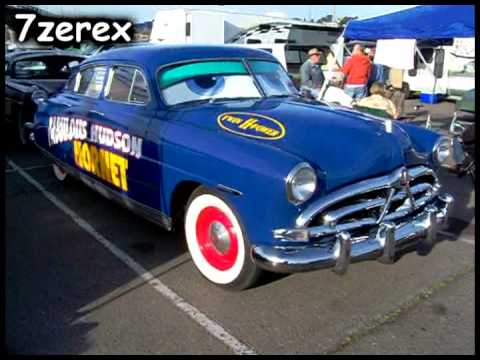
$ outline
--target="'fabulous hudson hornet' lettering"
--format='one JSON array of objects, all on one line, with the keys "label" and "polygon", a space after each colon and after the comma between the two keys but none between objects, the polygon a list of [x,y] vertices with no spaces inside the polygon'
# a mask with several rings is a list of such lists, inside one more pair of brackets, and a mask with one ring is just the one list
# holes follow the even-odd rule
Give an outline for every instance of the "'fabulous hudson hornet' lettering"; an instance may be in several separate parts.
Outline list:
[{"label": "'fabulous hudson hornet' lettering", "polygon": [[142,145],[143,139],[122,132],[118,130],[114,130],[108,127],[96,124],[92,124],[90,128],[90,142],[96,143],[110,147],[112,147],[117,150],[134,157],[140,158],[142,153]]},{"label": "'fabulous hudson hornet' lettering", "polygon": [[74,159],[77,166],[91,173],[124,191],[128,191],[127,175],[128,163],[127,159],[119,155],[104,149],[101,149],[94,145],[84,142],[78,140],[74,140]]},{"label": "'fabulous hudson hornet' lettering", "polygon": [[277,140],[283,138],[285,135],[285,126],[277,120],[260,114],[237,112],[231,112],[229,113],[224,113],[218,116],[217,121],[221,128],[225,130],[239,135],[258,139],[271,140]]},{"label": "'fabulous hudson hornet' lettering", "polygon": [[72,118],[60,116],[50,116],[49,121],[48,136],[49,144],[50,146],[58,144],[63,142],[70,141],[75,139],[82,140],[86,139],[87,135],[87,128],[88,122],[82,119],[76,118]]},{"label": "'fabulous hudson hornet' lettering", "polygon": [[142,149],[143,139],[118,130],[114,130],[108,127],[92,123],[88,133],[88,121],[78,118],[72,118],[54,115],[49,117],[49,123],[48,134],[49,146],[56,145],[65,142],[75,140],[87,140],[91,143],[99,144],[116,150],[139,159],[142,154]]}]

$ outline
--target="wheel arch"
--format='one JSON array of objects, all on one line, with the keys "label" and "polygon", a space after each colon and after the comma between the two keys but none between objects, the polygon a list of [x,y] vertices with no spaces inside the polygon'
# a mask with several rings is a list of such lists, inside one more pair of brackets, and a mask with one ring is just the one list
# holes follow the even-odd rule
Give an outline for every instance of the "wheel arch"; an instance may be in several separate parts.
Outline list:
[{"label": "wheel arch", "polygon": [[172,221],[172,227],[174,231],[180,230],[182,229],[183,219],[186,210],[186,206],[191,195],[197,188],[203,185],[199,182],[190,180],[182,180],[175,186],[169,201],[170,209],[170,213]]}]

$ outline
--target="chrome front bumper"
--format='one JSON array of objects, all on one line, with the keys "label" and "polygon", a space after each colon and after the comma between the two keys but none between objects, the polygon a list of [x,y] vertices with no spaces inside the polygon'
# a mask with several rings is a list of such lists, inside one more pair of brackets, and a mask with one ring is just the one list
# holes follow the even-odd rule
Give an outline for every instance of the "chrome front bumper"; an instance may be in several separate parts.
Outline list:
[{"label": "chrome front bumper", "polygon": [[453,205],[454,198],[448,194],[443,194],[438,196],[434,203],[427,205],[422,211],[411,218],[405,223],[397,225],[392,222],[384,222],[378,226],[378,230],[367,239],[360,241],[352,242],[349,232],[343,231],[336,234],[334,246],[329,248],[313,244],[300,244],[292,246],[253,246],[251,250],[251,257],[258,266],[271,272],[290,273],[308,271],[327,268],[333,268],[334,272],[341,274],[345,273],[350,262],[376,259],[384,263],[393,263],[395,259],[395,254],[399,251],[413,247],[430,249],[435,245],[438,229],[447,226],[449,214]]}]

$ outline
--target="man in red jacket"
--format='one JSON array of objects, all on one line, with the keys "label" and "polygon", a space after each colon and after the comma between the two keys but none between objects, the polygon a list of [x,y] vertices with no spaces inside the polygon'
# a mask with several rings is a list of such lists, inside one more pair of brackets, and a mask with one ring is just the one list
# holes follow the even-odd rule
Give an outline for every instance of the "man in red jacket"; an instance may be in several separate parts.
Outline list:
[{"label": "man in red jacket", "polygon": [[343,68],[342,71],[346,78],[345,81],[344,91],[354,99],[359,99],[367,95],[367,85],[370,75],[372,66],[369,57],[364,54],[364,50],[362,45],[356,44],[353,49],[352,56],[346,63]]}]

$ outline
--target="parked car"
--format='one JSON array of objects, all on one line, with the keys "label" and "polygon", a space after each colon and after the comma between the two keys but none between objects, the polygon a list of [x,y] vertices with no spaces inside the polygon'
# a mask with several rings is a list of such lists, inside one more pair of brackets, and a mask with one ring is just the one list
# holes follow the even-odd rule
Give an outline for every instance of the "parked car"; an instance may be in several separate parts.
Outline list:
[{"label": "parked car", "polygon": [[262,270],[290,273],[325,268],[344,274],[350,262],[373,259],[392,264],[397,258],[397,253],[420,247],[424,250],[433,246],[438,228],[446,223],[454,198],[441,191],[435,169],[455,159],[453,140],[423,128],[381,119],[355,111],[301,98],[281,64],[266,51],[234,46],[129,46],[104,52],[85,60],[63,89],[39,106],[34,123],[27,126],[32,130],[31,138],[43,153],[54,161],[54,175],[63,182],[70,175],[80,179],[102,194],[168,229],[183,229],[193,262],[201,274],[216,285],[233,289],[243,289],[254,284]]},{"label": "parked car", "polygon": [[465,93],[463,97],[456,103],[456,109],[449,130],[451,135],[458,137],[459,141],[462,145],[465,153],[465,158],[461,165],[455,168],[455,171],[461,176],[469,174],[475,187],[475,89],[471,89]]},{"label": "parked car", "polygon": [[6,54],[5,61],[5,117],[6,125],[15,131],[19,141],[23,144],[27,143],[27,139],[24,131],[24,126],[25,122],[32,121],[36,108],[36,100],[45,98],[52,94],[63,86],[70,75],[73,67],[78,65],[85,57],[77,54],[51,49],[53,50],[19,50]]}]

